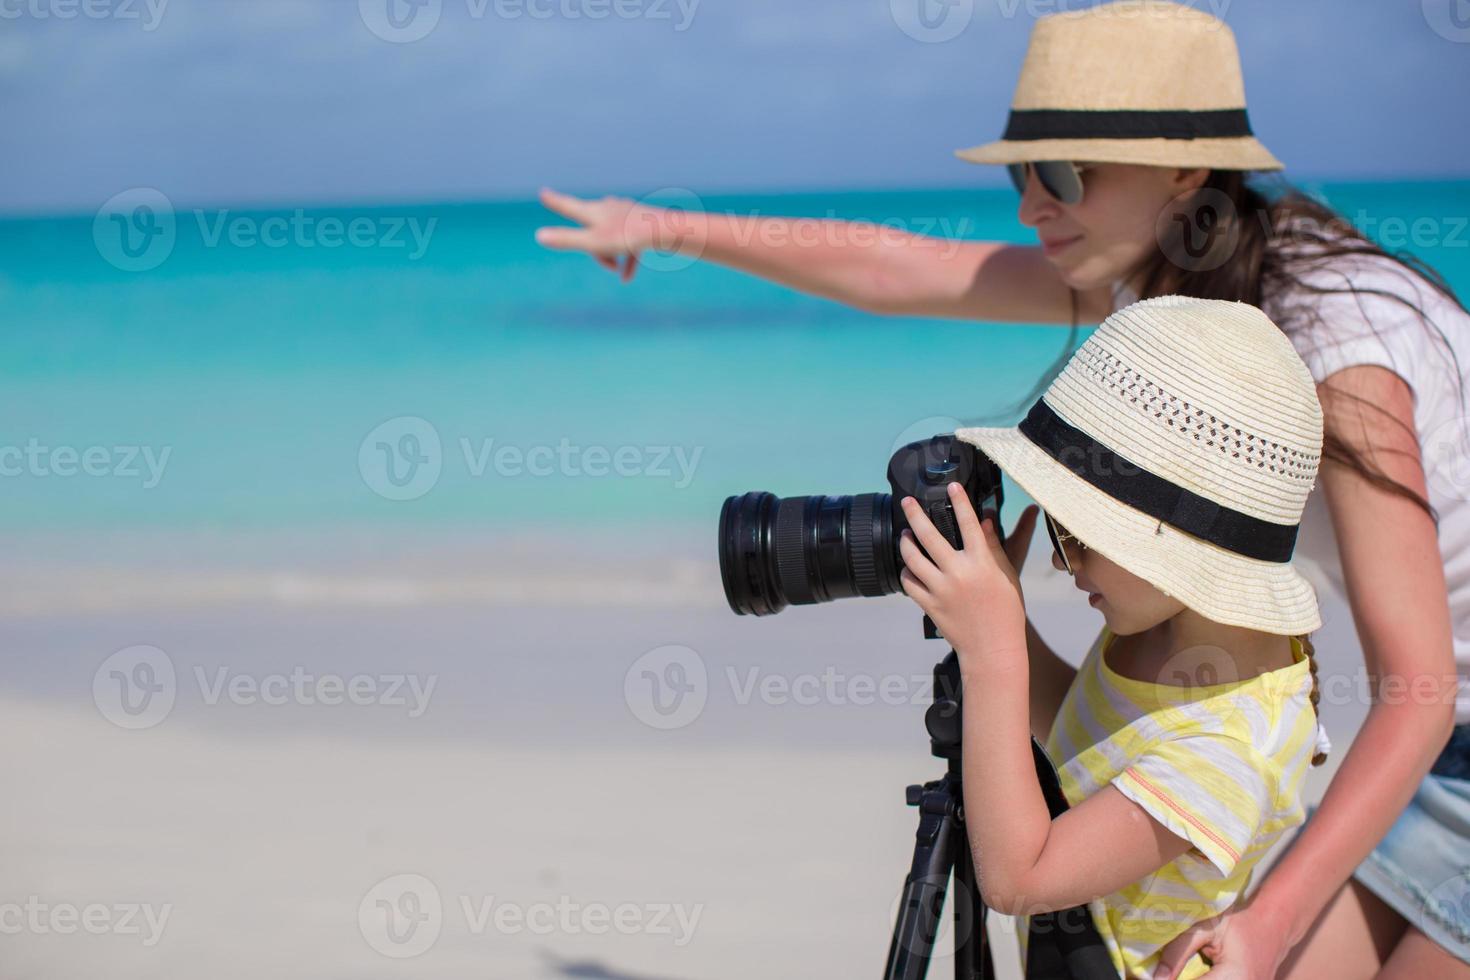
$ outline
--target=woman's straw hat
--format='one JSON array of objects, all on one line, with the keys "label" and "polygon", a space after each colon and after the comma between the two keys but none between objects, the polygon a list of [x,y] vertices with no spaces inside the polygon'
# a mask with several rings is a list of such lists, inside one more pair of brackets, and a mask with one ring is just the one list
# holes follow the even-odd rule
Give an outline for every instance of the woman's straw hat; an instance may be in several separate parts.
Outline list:
[{"label": "woman's straw hat", "polygon": [[961,428],[955,435],[985,452],[1050,515],[1087,546],[1213,621],[1280,634],[1305,634],[1321,626],[1315,592],[1289,562],[1303,508],[1315,482],[1322,445],[1322,414],[1312,377],[1287,338],[1263,312],[1247,304],[1166,296],[1138,302],[1111,315],[1076,353],[1017,428]]},{"label": "woman's straw hat", "polygon": [[963,159],[977,163],[1008,164],[1032,161],[1069,160],[1242,170],[1280,170],[1283,166],[1251,133],[1237,46],[1231,29],[1215,16],[1164,0],[1122,0],[1083,10],[1049,15],[1036,21],[1013,101],[1008,125],[1002,140],[956,152]]}]

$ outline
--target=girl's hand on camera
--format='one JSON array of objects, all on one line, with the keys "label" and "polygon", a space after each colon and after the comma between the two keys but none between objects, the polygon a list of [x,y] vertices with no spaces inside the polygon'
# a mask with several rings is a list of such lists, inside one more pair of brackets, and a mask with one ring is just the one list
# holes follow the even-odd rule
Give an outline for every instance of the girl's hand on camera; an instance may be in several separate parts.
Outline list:
[{"label": "girl's hand on camera", "polygon": [[576,223],[581,227],[547,226],[536,230],[536,241],[543,246],[555,250],[586,252],[606,268],[621,275],[623,282],[630,281],[636,271],[640,253],[656,244],[661,209],[643,205],[626,198],[608,196],[598,200],[588,200],[542,188],[540,200],[544,207]]},{"label": "girl's hand on camera", "polygon": [[981,521],[959,483],[948,486],[964,549],[954,550],[911,496],[901,502],[910,527],[901,537],[899,547],[906,566],[899,576],[905,593],[920,606],[960,657],[962,667],[999,663],[1027,665],[1025,614],[1018,572],[1002,546],[992,517]]}]

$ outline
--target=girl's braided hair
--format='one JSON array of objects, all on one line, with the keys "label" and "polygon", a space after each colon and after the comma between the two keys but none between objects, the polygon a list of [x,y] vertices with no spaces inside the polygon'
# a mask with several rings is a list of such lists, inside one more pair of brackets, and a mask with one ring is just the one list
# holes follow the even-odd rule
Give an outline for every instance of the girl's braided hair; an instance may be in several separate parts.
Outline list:
[{"label": "girl's braided hair", "polygon": [[[1308,634],[1301,634],[1297,638],[1301,643],[1306,654],[1312,681],[1310,700],[1314,714],[1320,725],[1320,715],[1319,706],[1320,694],[1318,676],[1318,668],[1313,644]],[[1315,751],[1311,760],[1311,766],[1319,766],[1326,762],[1327,756],[1324,752]]]}]

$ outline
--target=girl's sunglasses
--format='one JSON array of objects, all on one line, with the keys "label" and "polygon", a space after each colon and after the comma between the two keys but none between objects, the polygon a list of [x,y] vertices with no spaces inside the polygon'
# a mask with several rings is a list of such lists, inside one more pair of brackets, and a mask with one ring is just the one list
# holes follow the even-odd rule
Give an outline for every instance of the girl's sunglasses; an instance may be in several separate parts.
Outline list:
[{"label": "girl's sunglasses", "polygon": [[1051,542],[1056,554],[1060,559],[1068,575],[1075,575],[1063,543],[1068,540],[1076,542],[1080,548],[1086,548],[1079,540],[1068,532],[1047,513],[1043,512],[1044,519]]},{"label": "girl's sunglasses", "polygon": [[1084,191],[1081,167],[1074,161],[1043,161],[1011,164],[1006,168],[1018,193],[1024,195],[1027,186],[1030,173],[1034,171],[1043,189],[1062,204],[1075,205],[1082,201]]}]

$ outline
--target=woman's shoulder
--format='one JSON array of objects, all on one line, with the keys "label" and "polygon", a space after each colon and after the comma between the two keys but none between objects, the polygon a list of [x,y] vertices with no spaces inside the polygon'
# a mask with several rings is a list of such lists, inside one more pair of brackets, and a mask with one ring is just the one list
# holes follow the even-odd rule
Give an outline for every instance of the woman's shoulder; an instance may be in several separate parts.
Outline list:
[{"label": "woman's shoulder", "polygon": [[1470,356],[1470,314],[1418,270],[1386,254],[1367,252],[1339,252],[1322,245],[1287,246],[1263,289],[1262,308],[1288,336],[1318,382],[1351,365],[1381,365],[1404,377],[1417,390],[1430,372],[1452,370],[1457,361]]},{"label": "woman's shoulder", "polygon": [[1470,325],[1470,315],[1418,268],[1388,254],[1376,251],[1340,250],[1352,243],[1335,246],[1325,243],[1278,245],[1277,259],[1270,273],[1263,280],[1262,307],[1287,332],[1299,327],[1321,327],[1329,329],[1353,329],[1372,319],[1384,326],[1407,322],[1420,323],[1427,317],[1448,320],[1459,331]]}]

